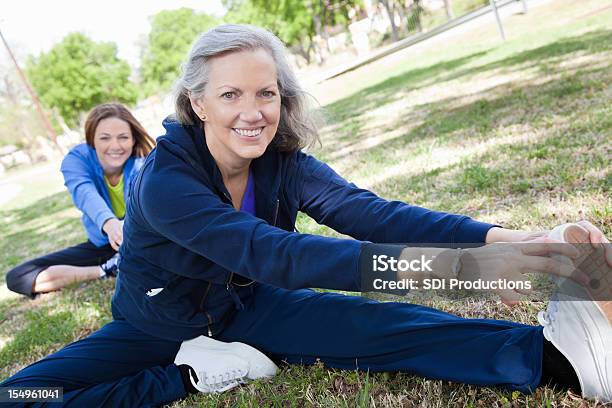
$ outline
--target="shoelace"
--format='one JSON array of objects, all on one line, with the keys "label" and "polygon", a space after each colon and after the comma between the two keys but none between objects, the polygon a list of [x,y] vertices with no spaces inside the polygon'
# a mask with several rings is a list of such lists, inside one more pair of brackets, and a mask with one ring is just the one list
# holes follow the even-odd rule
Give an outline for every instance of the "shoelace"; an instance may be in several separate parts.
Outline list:
[{"label": "shoelace", "polygon": [[243,378],[243,374],[240,370],[236,369],[232,369],[223,373],[210,376],[207,376],[205,372],[198,373],[199,377],[205,379],[205,384],[212,387],[224,387],[230,384]]},{"label": "shoelace", "polygon": [[550,331],[554,333],[554,325],[552,324],[556,319],[556,315],[558,311],[559,307],[559,302],[556,291],[555,293],[549,302],[549,304],[546,312],[540,312],[538,315],[538,319],[539,323],[543,326],[549,327]]}]

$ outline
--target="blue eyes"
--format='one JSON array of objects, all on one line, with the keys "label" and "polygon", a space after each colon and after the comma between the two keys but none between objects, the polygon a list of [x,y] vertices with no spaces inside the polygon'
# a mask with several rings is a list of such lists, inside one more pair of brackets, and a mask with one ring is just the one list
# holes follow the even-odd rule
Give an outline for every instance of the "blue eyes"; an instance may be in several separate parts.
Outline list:
[{"label": "blue eyes", "polygon": [[221,95],[221,97],[224,99],[233,99],[233,96],[235,96],[234,92],[226,92]]}]

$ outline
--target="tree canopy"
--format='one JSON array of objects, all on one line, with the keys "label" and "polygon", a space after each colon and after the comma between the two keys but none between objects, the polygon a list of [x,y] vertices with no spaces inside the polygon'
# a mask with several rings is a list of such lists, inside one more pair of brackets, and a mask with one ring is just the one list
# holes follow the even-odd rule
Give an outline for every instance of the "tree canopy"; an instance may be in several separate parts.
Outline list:
[{"label": "tree canopy", "polygon": [[130,104],[135,103],[137,99],[137,92],[135,87],[129,80],[131,69],[127,63],[117,57],[117,48],[114,43],[106,42],[96,42],[81,33],[71,33],[49,51],[29,60],[27,70],[30,80],[40,98],[46,106],[57,109],[68,125],[73,126],[78,122],[79,114],[88,110],[98,104],[110,101],[118,101]]},{"label": "tree canopy", "polygon": [[180,69],[180,65],[189,50],[190,46],[199,33],[207,31],[218,23],[215,18],[203,13],[197,13],[187,7],[181,9],[161,11],[152,18],[151,25],[152,29],[149,35],[147,44],[143,52],[141,72],[145,93],[150,94],[159,91],[167,91],[178,76]]},{"label": "tree canopy", "polygon": [[267,28],[273,32],[288,46],[301,55],[309,62],[312,52],[320,53],[313,40],[318,35],[322,38],[327,39],[326,27],[342,24],[347,25],[349,21],[348,15],[351,8],[359,7],[361,0],[224,0],[223,2],[228,11],[224,18],[226,22],[251,24]]}]

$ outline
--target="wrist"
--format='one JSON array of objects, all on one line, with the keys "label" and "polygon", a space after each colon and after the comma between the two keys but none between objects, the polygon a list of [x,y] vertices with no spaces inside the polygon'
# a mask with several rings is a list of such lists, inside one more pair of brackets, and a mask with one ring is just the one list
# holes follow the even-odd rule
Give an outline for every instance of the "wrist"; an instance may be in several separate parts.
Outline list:
[{"label": "wrist", "polygon": [[507,229],[500,227],[494,227],[488,230],[485,240],[485,243],[488,244],[496,242],[518,242],[524,240],[527,236],[530,233],[525,231]]},{"label": "wrist", "polygon": [[461,263],[461,267],[458,272],[457,279],[461,281],[473,281],[479,277],[478,254],[483,251],[485,247],[480,247],[478,248],[474,248],[464,249],[461,255],[460,261]]},{"label": "wrist", "polygon": [[105,230],[110,226],[110,221],[115,220],[118,218],[111,217],[104,221],[102,225],[102,230],[107,233],[109,233]]}]

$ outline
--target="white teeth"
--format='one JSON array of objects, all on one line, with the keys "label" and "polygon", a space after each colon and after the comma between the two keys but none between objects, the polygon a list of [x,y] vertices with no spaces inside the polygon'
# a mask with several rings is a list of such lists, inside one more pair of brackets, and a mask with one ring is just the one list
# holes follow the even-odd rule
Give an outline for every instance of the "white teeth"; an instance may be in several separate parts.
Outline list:
[{"label": "white teeth", "polygon": [[250,137],[257,136],[262,133],[263,128],[253,129],[255,130],[251,130],[235,128],[233,129],[238,133],[243,136],[248,136]]}]

